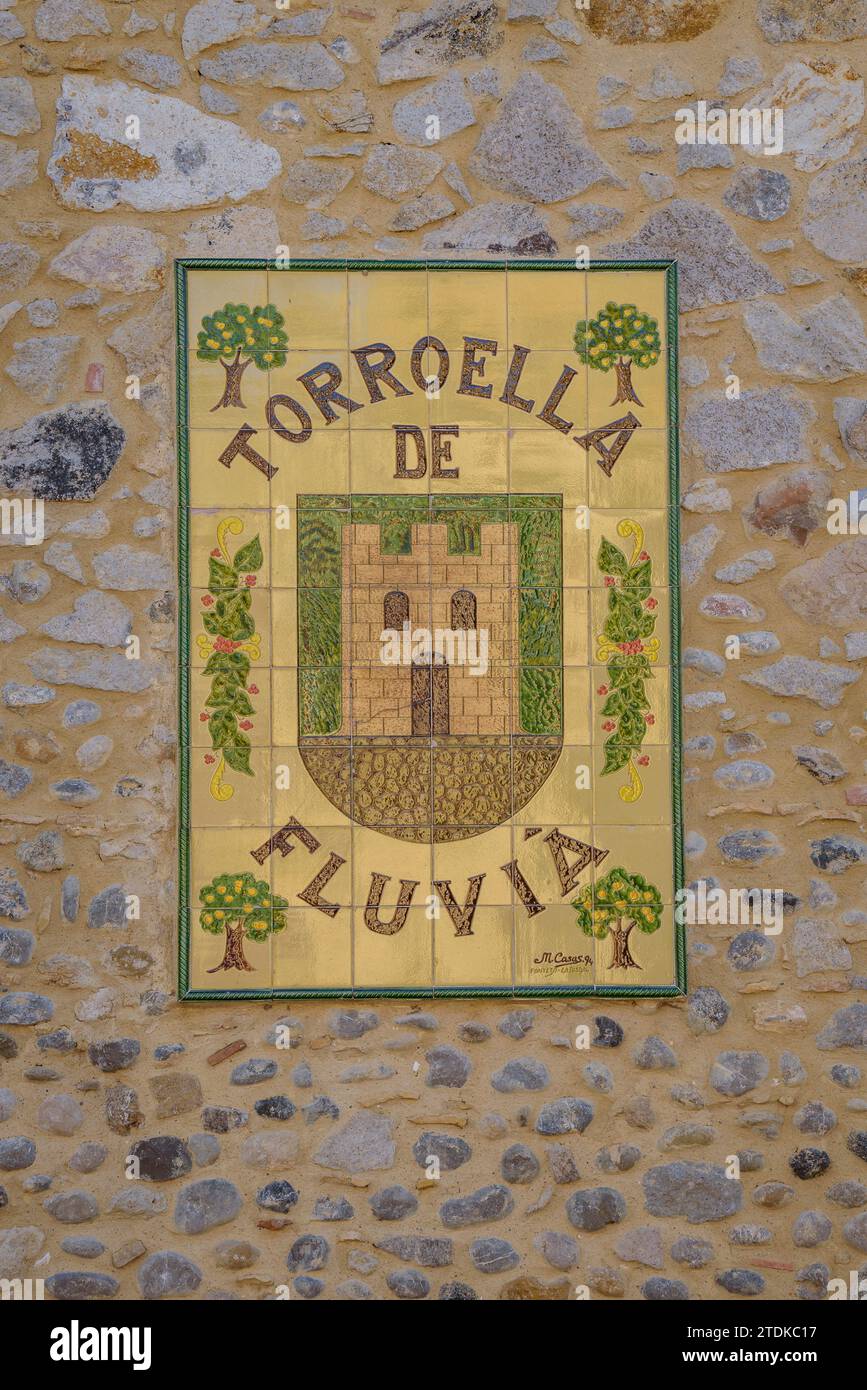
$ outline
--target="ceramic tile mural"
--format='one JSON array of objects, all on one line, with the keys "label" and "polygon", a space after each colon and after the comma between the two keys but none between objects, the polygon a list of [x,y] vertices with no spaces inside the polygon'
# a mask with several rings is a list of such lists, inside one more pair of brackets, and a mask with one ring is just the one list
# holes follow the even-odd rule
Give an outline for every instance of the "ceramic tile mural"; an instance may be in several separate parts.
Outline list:
[{"label": "ceramic tile mural", "polygon": [[680,875],[676,454],[675,269],[666,263],[599,264],[589,272],[566,263],[188,262],[178,262],[182,767],[179,902],[181,992],[188,998],[395,994],[610,995],[682,993],[686,981],[675,904]]}]

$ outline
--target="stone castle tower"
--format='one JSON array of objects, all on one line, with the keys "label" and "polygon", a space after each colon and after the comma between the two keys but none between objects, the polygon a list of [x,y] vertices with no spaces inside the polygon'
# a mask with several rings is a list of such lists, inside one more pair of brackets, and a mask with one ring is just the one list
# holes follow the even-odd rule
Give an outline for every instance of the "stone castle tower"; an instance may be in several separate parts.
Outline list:
[{"label": "stone castle tower", "polygon": [[[412,524],[409,554],[382,554],[380,525],[355,523],[342,527],[342,595],[343,707],[340,734],[356,737],[507,736],[517,727],[515,681],[517,666],[517,527],[510,523],[482,523],[478,554],[449,554],[446,524]],[[382,632],[402,629],[404,623],[431,632],[435,652],[437,630],[487,636],[487,670],[474,675],[466,664],[449,664],[445,648],[431,663],[385,664],[382,659]]]}]

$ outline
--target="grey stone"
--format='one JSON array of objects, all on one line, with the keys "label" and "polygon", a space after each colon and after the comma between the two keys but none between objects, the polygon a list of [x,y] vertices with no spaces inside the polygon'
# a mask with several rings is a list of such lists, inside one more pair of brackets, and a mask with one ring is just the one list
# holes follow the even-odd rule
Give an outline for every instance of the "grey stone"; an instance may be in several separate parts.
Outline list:
[{"label": "grey stone", "polygon": [[614,172],[586,143],[582,124],[558,89],[530,71],[520,76],[503,102],[496,119],[486,127],[469,160],[469,167],[474,175],[497,190],[536,202],[555,202],[582,192],[597,183],[622,185]]},{"label": "grey stone", "polygon": [[770,1068],[769,1062],[763,1054],[753,1051],[728,1050],[719,1054],[712,1065],[710,1073],[710,1083],[713,1089],[724,1095],[731,1096],[740,1096],[754,1089],[767,1078]]},{"label": "grey stone", "polygon": [[867,843],[855,836],[832,835],[810,843],[810,858],[817,869],[833,874],[841,873],[867,860]]},{"label": "grey stone", "polygon": [[220,1144],[215,1135],[206,1133],[195,1133],[189,1136],[187,1144],[196,1166],[209,1166],[217,1160],[220,1154]]},{"label": "grey stone", "polygon": [[267,1184],[257,1192],[255,1200],[257,1204],[261,1209],[284,1214],[297,1204],[299,1195],[295,1188],[287,1180],[276,1180]]},{"label": "grey stone", "polygon": [[567,1217],[573,1226],[583,1231],[597,1231],[610,1224],[617,1224],[624,1219],[626,1212],[626,1203],[621,1194],[610,1188],[600,1187],[580,1191],[572,1194],[566,1204]]},{"label": "grey stone", "polygon": [[343,1039],[356,1039],[379,1026],[379,1017],[375,1012],[368,1010],[353,1010],[334,1011],[328,1018],[328,1029],[332,1036]]},{"label": "grey stone", "polygon": [[92,701],[83,699],[74,701],[67,705],[63,715],[63,727],[76,727],[96,722],[101,716],[101,710],[98,704]]},{"label": "grey stone", "polygon": [[618,1236],[613,1248],[619,1259],[629,1263],[637,1263],[653,1269],[662,1269],[664,1265],[664,1251],[661,1231],[657,1227],[643,1226],[625,1232]]},{"label": "grey stone", "polygon": [[173,1219],[177,1229],[190,1235],[198,1234],[233,1220],[242,1207],[242,1197],[236,1186],[224,1178],[200,1179],[183,1188],[178,1195],[175,1205]]},{"label": "grey stone", "polygon": [[83,1122],[84,1116],[79,1102],[69,1095],[61,1093],[48,1097],[41,1103],[37,1113],[37,1125],[48,1133],[70,1136],[78,1130]]},{"label": "grey stone", "polygon": [[103,1072],[114,1072],[130,1067],[139,1057],[141,1048],[138,1040],[131,1038],[121,1038],[91,1043],[88,1048],[88,1056],[91,1063]]},{"label": "grey stone", "polygon": [[[859,536],[839,541],[821,556],[789,571],[779,587],[784,601],[801,617],[812,624],[847,629],[855,628],[867,615],[867,601],[862,577],[867,565],[867,537]],[[858,672],[853,672],[854,679],[858,679]]]},{"label": "grey stone", "polygon": [[729,401],[723,394],[716,392],[701,393],[691,401],[684,418],[684,444],[687,458],[701,462],[710,474],[764,468],[774,463],[807,461],[810,457],[808,429],[816,417],[815,409],[807,399],[791,387],[778,387],[767,391],[755,390],[743,391],[738,401]]},{"label": "grey stone", "polygon": [[430,1291],[430,1284],[426,1277],[416,1270],[398,1270],[388,1273],[386,1280],[387,1286],[398,1299],[417,1300],[427,1297]]},{"label": "grey stone", "polygon": [[444,1225],[450,1228],[461,1228],[496,1220],[509,1215],[514,1209],[514,1201],[507,1187],[500,1184],[495,1184],[481,1188],[467,1196],[450,1198],[440,1206],[440,1217]]},{"label": "grey stone", "polygon": [[88,1192],[76,1190],[51,1195],[43,1204],[47,1213],[56,1220],[64,1224],[78,1224],[92,1220],[100,1213],[96,1198]]},{"label": "grey stone", "polygon": [[53,1015],[54,1005],[50,998],[35,993],[11,991],[0,996],[0,1024],[24,1026],[50,1021]]},{"label": "grey stone", "polygon": [[731,1293],[748,1296],[756,1295],[762,1292],[765,1286],[765,1281],[762,1275],[753,1270],[733,1269],[718,1274],[715,1279],[716,1283]]},{"label": "grey stone", "polygon": [[435,75],[440,68],[450,68],[467,57],[485,57],[504,41],[498,7],[492,0],[437,0],[422,12],[405,12],[399,15],[394,30],[381,41],[376,77],[381,85]]},{"label": "grey stone", "polygon": [[293,44],[267,42],[256,44],[246,43],[222,50],[213,57],[202,59],[198,65],[198,72],[208,80],[233,86],[258,85],[295,91],[332,90],[344,81],[344,73],[339,64],[320,42],[308,42]]},{"label": "grey stone", "polygon": [[369,1200],[372,1212],[377,1219],[387,1221],[400,1220],[416,1211],[418,1207],[418,1200],[413,1193],[399,1184],[379,1190]]},{"label": "grey stone", "polygon": [[852,964],[852,956],[846,944],[839,939],[829,924],[818,920],[802,918],[795,923],[793,946],[798,978],[828,971],[849,969]]},{"label": "grey stone", "polygon": [[513,1184],[521,1184],[531,1182],[538,1174],[540,1170],[539,1162],[535,1155],[527,1145],[517,1143],[510,1146],[503,1154],[500,1165],[500,1172],[504,1181]]},{"label": "grey stone", "polygon": [[185,14],[181,38],[184,57],[190,59],[208,48],[259,32],[267,22],[265,16],[259,12],[254,4],[245,3],[239,4],[232,0],[205,0],[192,6]]},{"label": "grey stone", "polygon": [[672,1048],[661,1039],[654,1036],[645,1039],[639,1047],[634,1050],[633,1059],[637,1067],[644,1070],[671,1069],[677,1067],[677,1058]]},{"label": "grey stone", "polygon": [[99,1258],[105,1251],[106,1247],[101,1241],[93,1237],[77,1236],[71,1236],[64,1239],[61,1243],[61,1248],[67,1253],[85,1259]]},{"label": "grey stone", "polygon": [[30,909],[25,892],[14,871],[10,868],[0,868],[0,917],[15,921],[19,921],[29,915]]},{"label": "grey stone", "polygon": [[863,1213],[852,1218],[844,1224],[842,1231],[843,1237],[850,1246],[862,1252],[867,1252],[867,1213]]},{"label": "grey stone", "polygon": [[14,354],[4,369],[6,373],[22,391],[42,405],[52,405],[63,390],[81,341],[75,334],[31,338],[14,343]]},{"label": "grey stone", "polygon": [[163,91],[180,85],[183,77],[183,70],[177,60],[169,55],[146,49],[135,47],[123,51],[117,58],[118,65],[136,82],[142,83],[159,91]]},{"label": "grey stone", "polygon": [[263,128],[273,133],[283,133],[302,128],[308,123],[298,104],[288,98],[271,104],[258,115],[257,121]]},{"label": "grey stone", "polygon": [[437,1159],[442,1170],[451,1171],[461,1166],[472,1157],[472,1147],[464,1140],[458,1137],[425,1130],[413,1144],[412,1150],[416,1163],[421,1167],[426,1167],[432,1157]]},{"label": "grey stone", "polygon": [[442,1044],[428,1050],[425,1055],[429,1068],[426,1084],[431,1087],[443,1086],[450,1088],[459,1088],[465,1086],[473,1066],[466,1054],[447,1044]]},{"label": "grey stone", "polygon": [[81,1173],[89,1173],[99,1168],[108,1156],[108,1151],[105,1145],[98,1141],[86,1141],[79,1145],[68,1161],[68,1166]]},{"label": "grey stone", "polygon": [[832,1223],[823,1213],[816,1211],[806,1211],[799,1214],[794,1224],[793,1231],[793,1245],[802,1248],[814,1248],[828,1239],[831,1235],[833,1230]]},{"label": "grey stone", "polygon": [[427,233],[421,246],[424,252],[457,251],[463,253],[483,253],[535,257],[556,255],[557,245],[540,213],[532,205],[525,203],[489,202],[471,208],[443,226]]},{"label": "grey stone", "polygon": [[31,1166],[35,1162],[37,1150],[35,1143],[25,1136],[7,1136],[0,1139],[0,1171],[17,1171]]},{"label": "grey stone", "polygon": [[[392,121],[398,136],[410,143],[428,147],[475,124],[475,114],[468,98],[463,77],[458,73],[452,73],[434,84],[415,89],[410,95],[397,100],[392,112]],[[435,117],[438,124],[437,136],[431,137],[431,117]]]},{"label": "grey stone", "polygon": [[110,475],[124,447],[125,433],[105,404],[91,405],[66,405],[55,411],[37,415],[20,427],[0,432],[0,484],[8,490],[22,492],[47,500],[90,500]]},{"label": "grey stone", "polygon": [[748,249],[721,217],[706,206],[689,200],[678,199],[651,214],[639,232],[627,241],[604,248],[603,254],[614,259],[639,259],[654,258],[677,259],[679,266],[679,296],[681,311],[719,304],[725,304],[766,294],[784,292],[784,286],[763,266],[753,259]]},{"label": "grey stone", "polygon": [[453,1262],[453,1243],[451,1239],[425,1236],[394,1236],[375,1241],[376,1248],[384,1250],[402,1260],[425,1267],[445,1267]]},{"label": "grey stone", "polygon": [[135,1160],[137,1176],[144,1181],[157,1182],[171,1181],[184,1176],[191,1171],[193,1165],[192,1154],[183,1140],[175,1136],[158,1136],[135,1141],[130,1147],[127,1157]]},{"label": "grey stone", "polygon": [[729,1178],[724,1167],[717,1164],[679,1160],[672,1163],[650,1168],[642,1180],[646,1208],[651,1215],[665,1217],[682,1216],[691,1224],[723,1219],[739,1211],[742,1203],[743,1191],[741,1181]]},{"label": "grey stone", "polygon": [[154,1299],[178,1294],[193,1293],[198,1289],[202,1279],[202,1273],[198,1266],[184,1254],[167,1249],[150,1254],[137,1270],[137,1282],[143,1298]]},{"label": "grey stone", "polygon": [[335,1198],[321,1197],[316,1200],[313,1211],[313,1220],[338,1221],[353,1219],[354,1209],[345,1197]]},{"label": "grey stone", "polygon": [[495,1090],[505,1093],[521,1090],[543,1090],[549,1083],[549,1073],[544,1064],[533,1059],[525,1058],[510,1061],[491,1076],[491,1083]]},{"label": "grey stone", "polygon": [[32,784],[32,773],[26,768],[20,765],[11,764],[0,758],[0,791],[12,800],[22,794]]},{"label": "grey stone", "polygon": [[45,1287],[53,1299],[76,1301],[113,1297],[119,1290],[120,1284],[114,1276],[104,1273],[77,1270],[75,1271],[60,1271],[47,1277],[45,1281]]},{"label": "grey stone", "polygon": [[251,1085],[270,1079],[276,1075],[278,1069],[276,1061],[269,1059],[249,1059],[233,1068],[230,1078],[231,1084],[240,1085]]},{"label": "grey stone", "polygon": [[[63,206],[101,212],[122,205],[149,212],[205,206],[227,199],[238,199],[267,186],[280,171],[280,157],[275,149],[250,137],[233,123],[217,119],[176,98],[117,81],[97,83],[86,75],[64,76],[54,143],[46,170]],[[83,134],[96,139],[96,149],[117,145],[117,132],[131,114],[140,117],[142,135],[134,151],[128,149],[110,177],[105,177],[105,156],[74,152]],[[76,172],[70,177],[65,167],[70,159]]]},{"label": "grey stone", "polygon": [[9,291],[22,288],[30,282],[40,262],[39,254],[32,248],[24,244],[4,241],[0,246],[0,289]]},{"label": "grey stone", "polygon": [[516,1267],[520,1262],[520,1255],[508,1241],[494,1237],[486,1237],[471,1242],[469,1249],[470,1257],[475,1267],[482,1273],[500,1273]]},{"label": "grey stone", "polygon": [[0,133],[11,136],[39,131],[41,122],[30,82],[25,78],[18,76],[0,77]]},{"label": "grey stone", "polygon": [[544,1231],[535,1236],[533,1242],[534,1247],[553,1268],[566,1272],[577,1267],[579,1260],[579,1249],[578,1242],[568,1234],[550,1231]]},{"label": "grey stone", "polygon": [[687,1013],[688,1026],[693,1033],[714,1033],[724,1026],[730,1014],[730,1007],[718,990],[710,986],[701,986],[690,995]]},{"label": "grey stone", "polygon": [[741,167],[730,183],[722,201],[736,213],[754,220],[766,222],[777,220],[788,212],[791,198],[791,183],[783,172],[762,168],[752,169]]},{"label": "grey stone", "polygon": [[147,660],[129,661],[125,654],[115,653],[108,655],[85,652],[78,653],[59,649],[44,649],[37,652],[26,660],[36,678],[50,681],[57,685],[73,684],[92,689],[138,693],[150,688],[156,677],[157,667]]},{"label": "grey stone", "polygon": [[671,1251],[672,1258],[679,1263],[684,1264],[693,1269],[703,1268],[714,1258],[714,1247],[710,1242],[692,1237],[681,1236],[676,1239],[672,1246]]},{"label": "grey stone", "polygon": [[313,1156],[313,1162],[321,1166],[355,1173],[393,1167],[396,1147],[392,1137],[393,1121],[386,1116],[365,1111],[353,1114],[343,1127],[329,1137]]},{"label": "grey stone", "polygon": [[756,686],[773,694],[787,697],[800,696],[812,700],[823,708],[835,707],[842,701],[846,686],[860,678],[860,672],[847,667],[821,662],[798,656],[785,656],[770,665],[739,677],[746,683]]},{"label": "grey stone", "polygon": [[842,294],[838,294],[804,311],[798,320],[787,315],[775,305],[768,303],[748,306],[744,313],[744,324],[755,345],[761,363],[769,370],[807,381],[838,381],[867,370],[867,338],[861,316]]},{"label": "grey stone", "polygon": [[312,1234],[306,1234],[296,1239],[290,1249],[287,1259],[287,1266],[292,1273],[317,1271],[325,1267],[329,1253],[329,1245],[323,1236]]},{"label": "grey stone", "polygon": [[392,201],[399,201],[406,196],[419,194],[427,187],[442,169],[443,163],[441,156],[432,150],[407,149],[396,145],[378,144],[371,147],[362,171],[362,182],[365,188]]},{"label": "grey stone", "polygon": [[92,899],[88,907],[87,924],[89,928],[99,929],[108,926],[120,928],[126,926],[126,894],[124,886],[120,884],[115,884],[99,891]]}]

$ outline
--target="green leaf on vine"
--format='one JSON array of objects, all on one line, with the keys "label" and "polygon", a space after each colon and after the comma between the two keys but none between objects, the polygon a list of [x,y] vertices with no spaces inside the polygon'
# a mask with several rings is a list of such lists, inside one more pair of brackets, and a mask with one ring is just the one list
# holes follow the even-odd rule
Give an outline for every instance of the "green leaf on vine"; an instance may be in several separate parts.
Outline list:
[{"label": "green leaf on vine", "polygon": [[632,749],[626,744],[621,742],[619,738],[613,737],[605,743],[605,759],[603,769],[603,775],[618,771],[628,763]]},{"label": "green leaf on vine", "polygon": [[619,548],[603,537],[598,556],[598,567],[604,573],[620,577],[626,575],[628,568],[626,558]]},{"label": "green leaf on vine", "polygon": [[235,570],[239,573],[256,572],[263,566],[264,558],[258,534],[238,550],[234,556],[233,563]]},{"label": "green leaf on vine", "polygon": [[235,569],[220,559],[210,555],[209,560],[209,590],[212,594],[217,595],[225,591],[237,588],[238,582],[238,575]]}]

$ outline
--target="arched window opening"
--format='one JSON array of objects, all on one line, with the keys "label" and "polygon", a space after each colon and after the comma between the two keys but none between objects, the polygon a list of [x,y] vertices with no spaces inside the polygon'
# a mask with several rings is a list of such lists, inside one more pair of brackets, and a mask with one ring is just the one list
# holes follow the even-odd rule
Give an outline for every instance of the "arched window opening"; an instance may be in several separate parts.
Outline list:
[{"label": "arched window opening", "polygon": [[476,596],[470,591],[466,589],[460,589],[453,594],[451,600],[451,629],[456,630],[474,630],[477,626],[477,611]]}]

